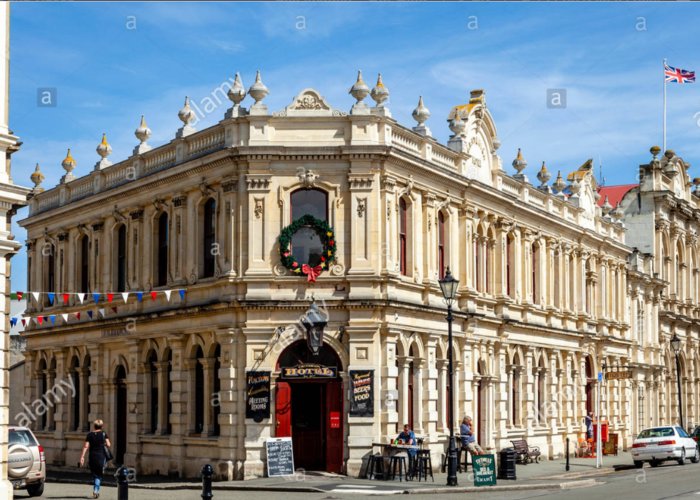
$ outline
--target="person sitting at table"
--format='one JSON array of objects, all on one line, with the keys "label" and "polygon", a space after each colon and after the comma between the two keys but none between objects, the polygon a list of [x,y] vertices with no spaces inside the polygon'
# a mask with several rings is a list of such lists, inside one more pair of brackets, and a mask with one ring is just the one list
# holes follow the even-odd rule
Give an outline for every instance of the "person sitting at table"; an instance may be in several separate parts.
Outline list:
[{"label": "person sitting at table", "polygon": [[462,448],[467,450],[473,455],[479,455],[483,454],[483,449],[479,446],[473,433],[473,423],[471,417],[465,416],[460,427],[460,435]]},{"label": "person sitting at table", "polygon": [[[405,424],[402,431],[397,438],[398,444],[402,444],[416,446],[417,444],[416,438],[414,432],[410,428],[409,424]],[[415,458],[417,454],[417,447],[406,449],[409,457],[409,463],[408,470],[411,471]]]}]

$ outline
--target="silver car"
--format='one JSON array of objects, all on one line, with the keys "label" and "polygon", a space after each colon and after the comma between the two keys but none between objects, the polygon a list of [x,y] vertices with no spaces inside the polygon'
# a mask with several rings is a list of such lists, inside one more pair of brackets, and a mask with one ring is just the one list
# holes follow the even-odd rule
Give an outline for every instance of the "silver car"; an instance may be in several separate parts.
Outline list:
[{"label": "silver car", "polygon": [[679,426],[663,426],[643,430],[633,442],[631,453],[634,463],[637,468],[643,467],[644,462],[649,462],[652,467],[657,467],[662,461],[674,460],[683,466],[689,458],[694,463],[700,462],[700,452],[694,440]]},{"label": "silver car", "polygon": [[30,496],[39,496],[43,494],[46,475],[46,469],[44,449],[38,442],[30,429],[23,427],[9,426],[9,434],[8,475],[14,489],[26,489]]}]

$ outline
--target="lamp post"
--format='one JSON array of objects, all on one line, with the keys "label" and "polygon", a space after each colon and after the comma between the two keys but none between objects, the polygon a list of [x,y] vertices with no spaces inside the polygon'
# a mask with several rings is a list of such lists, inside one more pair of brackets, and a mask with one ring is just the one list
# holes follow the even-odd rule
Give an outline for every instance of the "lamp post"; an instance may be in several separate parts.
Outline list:
[{"label": "lamp post", "polygon": [[448,422],[450,434],[448,452],[448,463],[447,486],[455,486],[458,484],[457,479],[457,453],[456,440],[454,434],[454,414],[453,381],[454,377],[453,362],[452,323],[453,319],[452,310],[452,306],[455,299],[459,281],[453,277],[448,266],[444,277],[439,282],[445,303],[447,304],[447,314],[446,319],[448,323],[448,367],[449,375],[448,382],[449,394],[451,399],[450,404],[450,410],[448,416]]},{"label": "lamp post", "polygon": [[681,347],[681,341],[679,337],[674,333],[670,341],[671,346],[675,354],[676,371],[677,379],[678,400],[679,416],[679,423],[681,428],[685,429],[683,422],[683,408],[682,403],[681,380],[681,372],[679,355]]}]

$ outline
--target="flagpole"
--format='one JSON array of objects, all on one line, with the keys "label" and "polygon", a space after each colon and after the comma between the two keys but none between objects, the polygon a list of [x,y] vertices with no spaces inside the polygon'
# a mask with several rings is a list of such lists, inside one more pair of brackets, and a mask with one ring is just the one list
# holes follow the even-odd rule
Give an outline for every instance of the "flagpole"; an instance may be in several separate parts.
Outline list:
[{"label": "flagpole", "polygon": [[667,99],[666,84],[666,80],[665,69],[668,63],[664,57],[663,63],[664,67],[662,72],[663,78],[663,147],[662,152],[666,152],[666,119]]}]

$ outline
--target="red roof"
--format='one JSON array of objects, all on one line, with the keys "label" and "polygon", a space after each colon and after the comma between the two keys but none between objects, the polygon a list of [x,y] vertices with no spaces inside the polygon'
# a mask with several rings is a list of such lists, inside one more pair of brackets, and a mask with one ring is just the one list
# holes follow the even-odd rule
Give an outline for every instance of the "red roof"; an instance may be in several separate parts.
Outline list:
[{"label": "red roof", "polygon": [[610,204],[614,209],[618,205],[624,196],[631,190],[639,186],[638,184],[626,184],[628,185],[608,186],[600,187],[598,191],[600,197],[597,203],[599,207],[604,204],[606,197],[607,197]]}]

